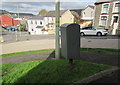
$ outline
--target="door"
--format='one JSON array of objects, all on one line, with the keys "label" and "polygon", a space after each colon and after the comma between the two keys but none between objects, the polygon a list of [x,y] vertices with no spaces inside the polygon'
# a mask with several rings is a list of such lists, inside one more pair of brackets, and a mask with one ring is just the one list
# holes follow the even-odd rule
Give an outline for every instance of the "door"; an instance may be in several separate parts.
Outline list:
[{"label": "door", "polygon": [[118,28],[119,22],[118,24],[119,20],[119,18],[116,14],[116,16],[113,16],[112,27],[113,27],[112,34],[115,35],[116,33],[116,29]]},{"label": "door", "polygon": [[118,27],[118,23],[119,19],[118,15],[115,15],[114,14],[112,23],[113,29],[117,29]]}]

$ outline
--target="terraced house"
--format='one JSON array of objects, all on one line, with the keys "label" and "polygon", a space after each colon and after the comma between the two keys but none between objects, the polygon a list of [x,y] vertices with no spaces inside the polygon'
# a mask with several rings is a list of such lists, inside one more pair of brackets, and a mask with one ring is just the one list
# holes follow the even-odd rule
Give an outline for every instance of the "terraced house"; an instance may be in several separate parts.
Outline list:
[{"label": "terraced house", "polygon": [[[65,23],[73,23],[74,21],[74,17],[72,13],[71,14],[70,10],[60,10],[60,25],[64,24]],[[44,20],[46,24],[48,30],[49,29],[55,29],[55,11],[50,11],[44,16]]]},{"label": "terraced house", "polygon": [[118,29],[120,29],[120,0],[98,0],[95,4],[95,13],[93,26],[96,28],[108,29],[106,30],[108,30],[110,34],[115,35],[116,35]]},{"label": "terraced house", "polygon": [[[49,12],[42,16],[35,16],[27,20],[28,24],[28,32],[31,32],[29,33],[35,35],[44,34],[43,31],[43,30],[49,32],[52,32],[50,31],[55,32],[55,11],[53,10],[54,11],[49,11]],[[72,13],[68,10],[60,10],[60,25],[61,25],[65,23],[73,23],[74,21],[74,17]],[[46,32],[44,33],[47,34]]]}]

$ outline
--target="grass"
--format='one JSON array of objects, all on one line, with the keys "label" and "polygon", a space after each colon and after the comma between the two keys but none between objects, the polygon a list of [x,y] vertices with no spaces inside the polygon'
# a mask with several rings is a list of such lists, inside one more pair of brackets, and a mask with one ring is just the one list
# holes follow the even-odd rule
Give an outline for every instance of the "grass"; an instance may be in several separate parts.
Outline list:
[{"label": "grass", "polygon": [[[115,53],[113,54],[120,53],[120,50],[114,49],[99,49],[93,48],[95,49],[91,48],[81,48],[80,51],[83,52],[91,52],[104,53],[113,53],[111,54]],[[0,57],[10,57],[18,55],[30,54],[37,53],[47,52],[51,52],[55,50],[53,49],[49,49],[47,50],[39,50],[31,51],[19,52],[6,54],[0,55]]]},{"label": "grass", "polygon": [[6,54],[0,55],[0,57],[9,57],[19,55],[30,54],[37,53],[50,52],[54,51],[54,49],[49,49],[45,50],[39,50],[29,51],[19,52]]},{"label": "grass", "polygon": [[81,48],[80,50],[83,52],[90,52],[103,53],[109,53],[113,54],[120,53],[120,50],[118,49],[114,49],[102,48]]},{"label": "grass", "polygon": [[104,70],[109,69],[112,67],[110,66],[101,64],[97,64],[84,61],[75,60],[74,63],[74,69],[70,70],[68,66],[68,61],[66,60],[40,60],[38,61],[33,61],[21,63],[13,64],[3,64],[2,67],[2,79],[4,80],[0,80],[3,84],[8,83],[14,84],[19,83],[72,83],[76,81],[80,80],[84,78],[92,75],[99,72]]}]

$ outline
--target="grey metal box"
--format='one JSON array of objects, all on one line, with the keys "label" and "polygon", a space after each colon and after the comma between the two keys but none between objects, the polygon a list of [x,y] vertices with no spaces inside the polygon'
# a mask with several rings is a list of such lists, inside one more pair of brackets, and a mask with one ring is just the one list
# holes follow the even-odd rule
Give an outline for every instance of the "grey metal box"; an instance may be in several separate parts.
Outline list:
[{"label": "grey metal box", "polygon": [[80,56],[80,25],[75,23],[66,23],[60,26],[61,34],[61,57],[63,57],[67,59],[78,59]]}]

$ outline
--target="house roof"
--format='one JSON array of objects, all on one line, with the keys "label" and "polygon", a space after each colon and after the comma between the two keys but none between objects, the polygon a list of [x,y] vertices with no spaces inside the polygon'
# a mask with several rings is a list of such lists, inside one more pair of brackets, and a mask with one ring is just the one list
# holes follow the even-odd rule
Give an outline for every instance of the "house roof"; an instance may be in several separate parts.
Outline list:
[{"label": "house roof", "polygon": [[10,16],[14,18],[18,18],[18,14],[20,18],[21,16],[21,18],[24,17],[30,17],[35,16],[33,14],[29,13],[9,13]]},{"label": "house roof", "polygon": [[[43,16],[48,17],[55,17],[55,13],[56,15],[55,11],[50,11],[48,12]],[[60,10],[60,16],[61,16],[68,10]]]},{"label": "house roof", "polygon": [[99,1],[95,2],[95,4],[99,4],[109,2],[120,1],[118,0],[97,0]]},{"label": "house roof", "polygon": [[81,13],[83,9],[72,9],[69,11],[74,12],[72,11],[76,12],[80,17],[81,15]]},{"label": "house roof", "polygon": [[[33,14],[29,13],[19,13],[20,16],[35,16]],[[9,13],[12,14],[19,14],[17,13]]]},{"label": "house roof", "polygon": [[[94,8],[94,6],[90,5],[89,4],[86,8],[82,9],[72,9],[70,10],[73,15],[76,15],[77,12],[78,15],[81,16],[81,12],[87,8],[88,7],[92,8],[93,10]],[[75,12],[76,12],[76,13],[75,13]]]},{"label": "house roof", "polygon": [[71,11],[72,15],[76,18],[78,19],[80,17],[78,13],[74,11]]},{"label": "house roof", "polygon": [[82,10],[83,11],[87,8],[89,7],[93,9],[93,11],[95,6],[89,5],[87,7]]},{"label": "house roof", "polygon": [[30,20],[43,20],[44,17],[40,15],[36,15],[38,16],[35,16],[29,19]]},{"label": "house roof", "polygon": [[96,7],[91,5],[90,5],[87,7],[91,7],[93,9]]},{"label": "house roof", "polygon": [[[10,15],[10,16],[15,18],[18,17],[18,13],[13,13],[5,10],[1,10],[0,8],[0,14],[3,15],[1,14],[6,14]],[[34,14],[30,13],[19,13],[19,16],[34,16]]]}]

